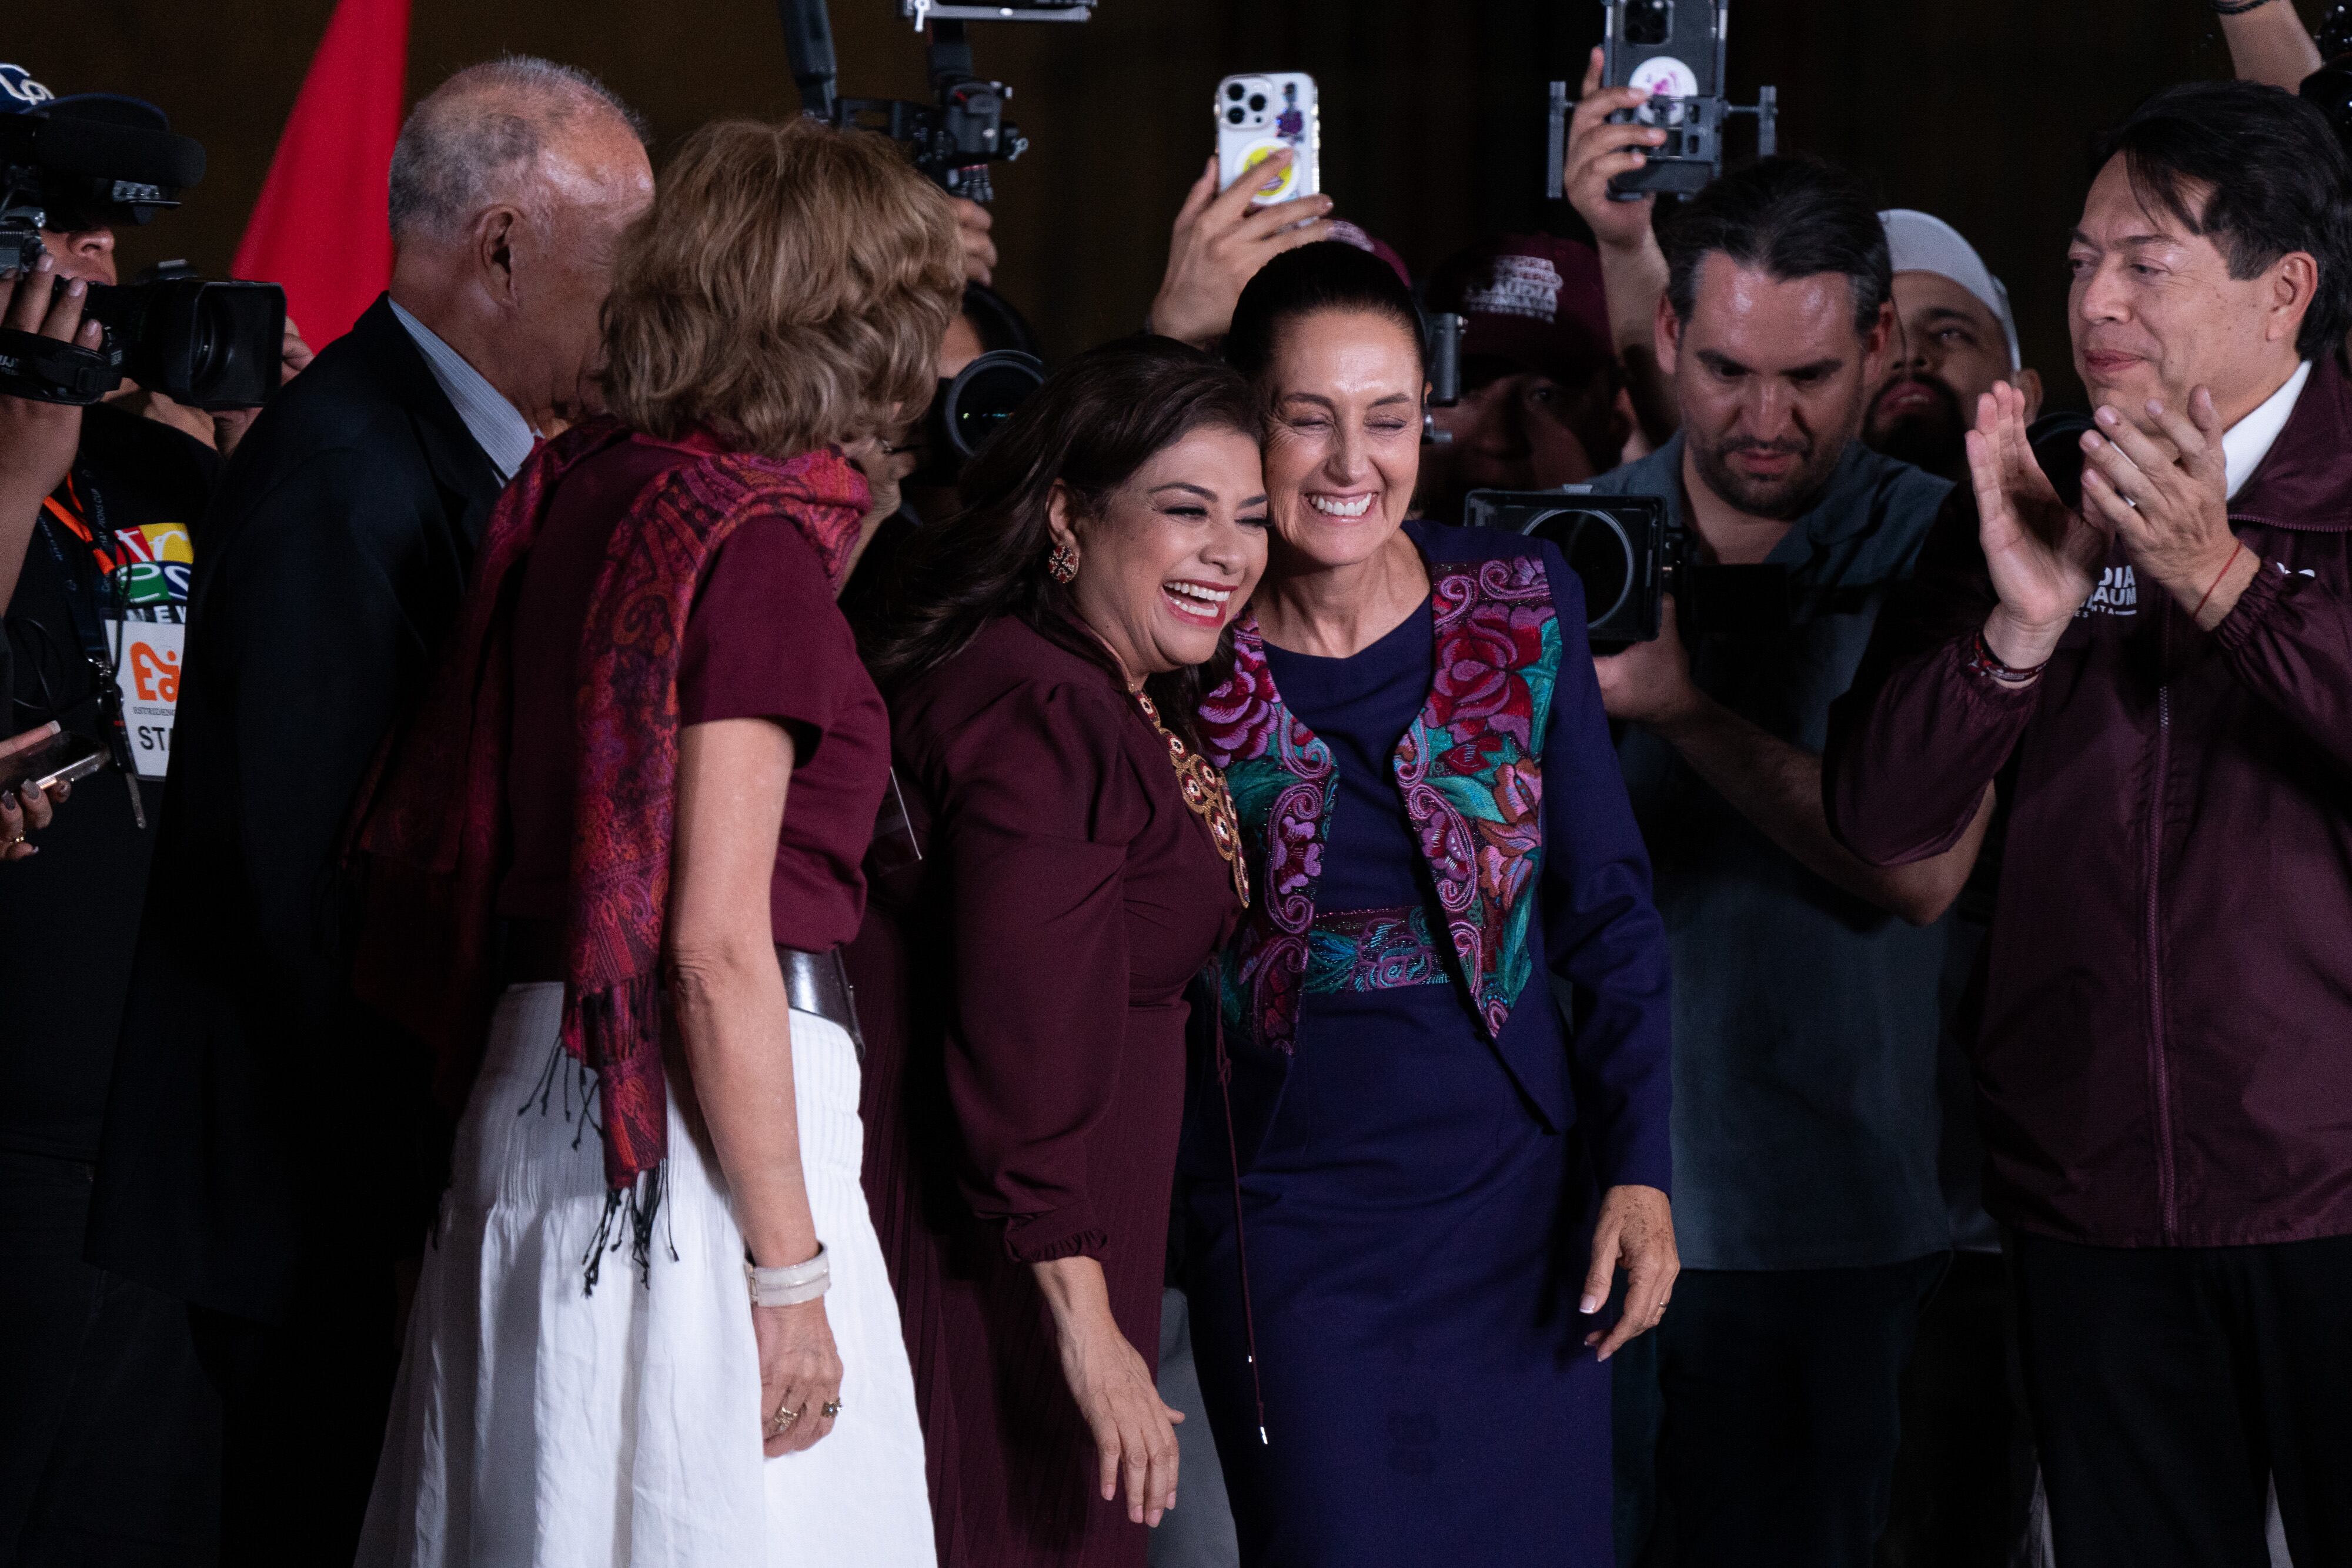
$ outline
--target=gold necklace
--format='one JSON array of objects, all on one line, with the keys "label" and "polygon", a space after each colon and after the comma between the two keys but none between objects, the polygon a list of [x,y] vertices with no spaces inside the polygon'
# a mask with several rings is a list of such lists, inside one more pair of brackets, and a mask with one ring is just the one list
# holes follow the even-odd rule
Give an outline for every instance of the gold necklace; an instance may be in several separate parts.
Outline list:
[{"label": "gold necklace", "polygon": [[1230,866],[1235,891],[1244,910],[1250,906],[1250,891],[1244,860],[1241,849],[1237,813],[1226,779],[1213,764],[1193,752],[1163,724],[1151,699],[1139,689],[1131,693],[1148,721],[1165,742],[1185,806],[1206,824],[1215,849]]}]

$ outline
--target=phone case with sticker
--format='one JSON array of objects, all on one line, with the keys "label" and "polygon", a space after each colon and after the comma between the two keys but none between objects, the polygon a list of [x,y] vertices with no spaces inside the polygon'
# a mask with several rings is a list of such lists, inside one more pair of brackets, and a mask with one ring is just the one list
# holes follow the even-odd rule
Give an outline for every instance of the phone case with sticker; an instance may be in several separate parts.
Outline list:
[{"label": "phone case with sticker", "polygon": [[1320,193],[1318,98],[1315,78],[1299,71],[1231,75],[1218,84],[1215,99],[1220,190],[1227,188],[1250,167],[1286,147],[1296,154],[1288,170],[1256,193],[1258,204],[1273,204]]}]

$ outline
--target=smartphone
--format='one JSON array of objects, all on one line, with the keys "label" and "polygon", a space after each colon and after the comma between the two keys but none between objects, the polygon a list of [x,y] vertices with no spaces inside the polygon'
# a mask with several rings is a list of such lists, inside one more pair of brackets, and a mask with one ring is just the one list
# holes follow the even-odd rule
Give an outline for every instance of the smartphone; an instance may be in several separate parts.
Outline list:
[{"label": "smartphone", "polygon": [[1695,193],[1712,181],[1721,164],[1720,135],[1725,61],[1724,7],[1721,0],[1608,0],[1603,30],[1603,86],[1636,88],[1651,95],[1648,104],[1612,117],[1667,130],[1666,143],[1652,151],[1644,167],[1615,177],[1611,183],[1612,199],[1633,201],[1658,192]]},{"label": "smartphone", "polygon": [[1255,193],[1258,204],[1270,205],[1320,193],[1318,93],[1313,77],[1297,71],[1228,76],[1217,85],[1215,109],[1221,191],[1276,152],[1287,149],[1295,154],[1289,167]]},{"label": "smartphone", "polygon": [[27,786],[44,789],[91,776],[108,765],[106,747],[94,739],[68,732],[60,732],[0,757],[0,792],[14,792]]}]

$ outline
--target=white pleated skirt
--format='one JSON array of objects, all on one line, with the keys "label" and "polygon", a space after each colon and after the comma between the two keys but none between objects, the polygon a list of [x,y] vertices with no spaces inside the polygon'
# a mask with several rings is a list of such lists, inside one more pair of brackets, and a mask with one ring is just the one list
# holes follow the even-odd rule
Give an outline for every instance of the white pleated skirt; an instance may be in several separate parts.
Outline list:
[{"label": "white pleated skirt", "polygon": [[859,1069],[849,1036],[829,1019],[791,1013],[797,1107],[807,1190],[833,1270],[825,1311],[845,1370],[835,1429],[810,1450],[770,1460],[762,1456],[761,1391],[740,1237],[716,1160],[671,1099],[666,1190],[655,1224],[649,1280],[642,1280],[626,1247],[606,1254],[593,1291],[583,1289],[585,1258],[605,1210],[601,1141],[584,1120],[580,1072],[568,1057],[546,1071],[559,1038],[563,988],[539,983],[510,988],[498,1004],[483,1071],[461,1124],[436,1245],[427,1252],[357,1563],[378,1568],[936,1568],[921,1438],[898,1315],[860,1184]]}]

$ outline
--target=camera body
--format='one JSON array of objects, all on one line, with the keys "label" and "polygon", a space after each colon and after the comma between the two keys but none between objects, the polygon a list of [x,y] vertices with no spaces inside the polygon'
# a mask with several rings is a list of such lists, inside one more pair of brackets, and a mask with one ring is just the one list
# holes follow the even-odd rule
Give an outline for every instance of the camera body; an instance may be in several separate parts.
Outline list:
[{"label": "camera body", "polygon": [[905,0],[905,14],[931,30],[928,57],[934,102],[837,97],[837,68],[826,0],[778,0],[789,56],[805,114],[840,129],[857,128],[887,135],[906,148],[915,166],[952,195],[986,204],[993,198],[990,164],[1015,160],[1028,148],[1027,139],[1003,115],[1013,89],[975,74],[965,19],[1085,21],[1090,5],[1028,0],[994,5],[944,5]]},{"label": "camera body", "polygon": [[1679,626],[1685,636],[1772,637],[1786,632],[1791,622],[1787,569],[1774,565],[1724,565],[1708,562],[1687,529],[1671,522],[1665,499],[1654,496],[1595,494],[1578,486],[1549,491],[1474,490],[1465,499],[1464,523],[1549,539],[1558,547],[1582,584],[1587,606],[1587,635],[1596,653],[1608,653],[1660,635],[1666,593],[1675,594]]},{"label": "camera body", "polygon": [[[283,290],[274,285],[210,282],[175,267],[155,279],[122,287],[91,285],[85,311],[105,329],[96,350],[0,328],[0,394],[59,403],[93,403],[128,376],[142,387],[205,410],[258,405],[278,384],[285,311]],[[76,99],[26,112],[0,114],[0,266],[29,273],[45,250],[43,233],[143,224],[178,204],[178,192],[202,177],[205,162],[200,144],[159,128],[160,111],[101,100],[102,119],[71,114]]]},{"label": "camera body", "polygon": [[1661,497],[1601,496],[1559,491],[1521,492],[1479,488],[1465,497],[1463,522],[1467,527],[1489,528],[1546,539],[1557,546],[1584,586],[1588,638],[1597,648],[1618,647],[1657,637],[1661,627],[1670,555],[1666,504]]}]

